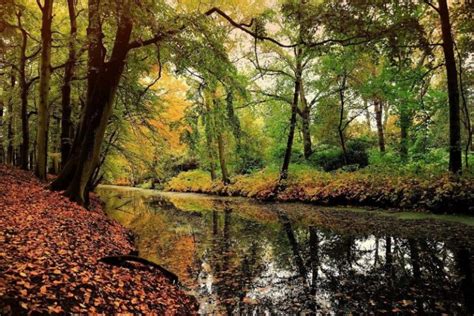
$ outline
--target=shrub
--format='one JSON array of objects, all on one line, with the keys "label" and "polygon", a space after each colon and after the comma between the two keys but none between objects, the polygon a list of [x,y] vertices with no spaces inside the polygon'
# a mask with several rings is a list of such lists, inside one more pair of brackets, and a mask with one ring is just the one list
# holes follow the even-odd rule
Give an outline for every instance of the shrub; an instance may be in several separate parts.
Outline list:
[{"label": "shrub", "polygon": [[[286,141],[285,144],[279,144],[281,145],[275,147],[270,153],[270,155],[273,161],[283,161],[285,155],[286,149]],[[305,160],[302,148],[298,144],[294,144],[292,148],[292,152],[291,161],[293,163],[304,163]]]},{"label": "shrub", "polygon": [[356,139],[348,142],[347,147],[347,163],[346,163],[342,149],[325,145],[317,147],[310,159],[310,162],[326,171],[331,171],[339,169],[345,166],[352,166],[345,169],[350,170],[354,170],[365,167],[369,164],[369,159],[367,149],[369,147],[369,143],[363,140]]}]

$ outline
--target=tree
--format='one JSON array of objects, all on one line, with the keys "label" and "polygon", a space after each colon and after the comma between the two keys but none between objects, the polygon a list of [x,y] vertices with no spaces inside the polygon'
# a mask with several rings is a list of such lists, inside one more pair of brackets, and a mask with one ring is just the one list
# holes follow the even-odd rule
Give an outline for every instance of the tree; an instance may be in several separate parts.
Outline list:
[{"label": "tree", "polygon": [[446,0],[438,0],[438,5],[437,9],[430,1],[424,1],[429,5],[438,13],[441,25],[442,37],[443,42],[442,45],[445,61],[445,65],[447,78],[447,83],[449,103],[449,170],[455,174],[460,173],[462,169],[462,162],[460,113],[458,73],[456,63],[454,52],[454,43],[448,5]]},{"label": "tree", "polygon": [[62,90],[61,88],[62,96],[61,105],[62,109],[61,124],[61,161],[62,167],[64,167],[69,157],[73,138],[73,127],[71,119],[72,106],[71,101],[71,85],[75,70],[76,58],[76,40],[77,28],[75,4],[73,0],[67,0],[70,25],[70,36],[68,46],[68,58],[65,65]]},{"label": "tree", "polygon": [[38,110],[37,133],[37,145],[36,156],[37,162],[35,172],[38,177],[42,180],[46,180],[47,172],[48,131],[49,121],[49,96],[51,72],[51,56],[52,34],[51,28],[53,15],[53,0],[44,0],[44,4],[42,6],[38,1],[38,6],[40,7],[42,14],[41,39],[40,77],[39,86],[39,103]]}]

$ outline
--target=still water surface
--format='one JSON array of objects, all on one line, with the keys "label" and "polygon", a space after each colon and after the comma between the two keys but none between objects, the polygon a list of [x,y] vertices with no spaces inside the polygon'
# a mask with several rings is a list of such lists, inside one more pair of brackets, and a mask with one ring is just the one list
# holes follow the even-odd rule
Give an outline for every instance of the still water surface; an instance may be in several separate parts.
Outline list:
[{"label": "still water surface", "polygon": [[105,201],[107,214],[132,230],[137,235],[136,244],[141,256],[162,265],[179,276],[181,282],[198,300],[201,314],[235,314],[258,315],[266,314],[359,313],[448,313],[469,314],[474,312],[474,291],[472,276],[474,259],[472,246],[464,240],[452,237],[458,229],[471,233],[474,228],[460,224],[436,224],[420,221],[416,225],[388,216],[378,216],[361,211],[356,212],[298,204],[261,203],[240,198],[222,198],[196,194],[162,193],[157,191],[101,186],[97,193]]}]

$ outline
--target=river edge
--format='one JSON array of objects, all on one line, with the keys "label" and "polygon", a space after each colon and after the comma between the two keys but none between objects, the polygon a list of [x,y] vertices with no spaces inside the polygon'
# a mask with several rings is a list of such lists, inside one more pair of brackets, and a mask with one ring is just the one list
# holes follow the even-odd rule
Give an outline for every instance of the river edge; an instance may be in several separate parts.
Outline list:
[{"label": "river edge", "polygon": [[310,206],[321,207],[331,209],[359,213],[365,213],[378,216],[389,217],[401,220],[431,220],[463,224],[469,226],[474,227],[474,216],[463,214],[438,214],[422,209],[407,209],[391,207],[392,208],[385,208],[374,206],[348,205],[329,205],[326,203],[318,203],[314,201],[296,200],[263,200],[258,198],[239,195],[228,195],[206,192],[158,190],[127,186],[117,185],[99,185],[99,187],[116,189],[121,190],[133,190],[144,194],[155,195],[172,196],[176,194],[185,196],[188,195],[194,198],[220,198],[239,199],[251,201],[258,203],[284,203],[298,205],[298,204]]},{"label": "river edge", "polygon": [[195,299],[187,295],[170,282],[164,275],[153,267],[130,263],[125,266],[110,265],[98,261],[103,257],[117,255],[125,255],[136,251],[130,231],[117,222],[107,217],[99,200],[93,197],[90,211],[71,202],[59,193],[47,190],[44,183],[39,182],[32,173],[0,165],[0,315],[25,315],[33,312],[41,314],[100,313],[110,314],[131,313],[194,314],[196,310]]},{"label": "river edge", "polygon": [[225,185],[219,180],[212,181],[207,173],[196,170],[181,173],[167,182],[164,186],[165,191],[203,193],[224,196],[237,196],[248,197],[266,201],[289,202],[300,202],[323,206],[340,206],[369,207],[404,210],[427,211],[438,214],[466,214],[474,215],[474,179],[469,175],[454,177],[448,174],[443,174],[427,176],[415,175],[403,175],[373,174],[361,171],[352,173],[337,173],[307,172],[291,174],[288,179],[279,184],[277,175],[265,170],[253,174],[234,176],[229,184]]}]

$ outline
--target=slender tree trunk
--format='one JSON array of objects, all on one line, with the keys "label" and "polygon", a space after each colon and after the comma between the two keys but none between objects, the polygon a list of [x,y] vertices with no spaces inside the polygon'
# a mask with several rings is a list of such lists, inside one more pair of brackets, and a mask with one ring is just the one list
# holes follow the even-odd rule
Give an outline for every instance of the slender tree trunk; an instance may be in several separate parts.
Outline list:
[{"label": "slender tree trunk", "polygon": [[226,164],[225,154],[223,137],[222,132],[219,132],[217,137],[218,147],[219,160],[221,169],[222,177],[222,182],[226,185],[230,183],[229,178],[229,176]]},{"label": "slender tree trunk", "polygon": [[215,151],[213,147],[213,141],[215,129],[215,122],[213,119],[213,115],[210,103],[211,102],[210,98],[206,95],[204,102],[205,108],[204,121],[205,127],[206,143],[208,150],[208,155],[210,171],[211,179],[213,181],[217,179],[216,171],[215,156]]},{"label": "slender tree trunk", "polygon": [[348,156],[346,147],[344,131],[343,124],[345,113],[345,98],[344,93],[346,88],[346,84],[347,76],[344,74],[339,92],[340,102],[340,111],[339,116],[338,133],[342,150],[343,150],[344,162],[347,166],[348,162]]},{"label": "slender tree trunk", "polygon": [[77,28],[76,21],[76,16],[74,0],[68,0],[68,8],[70,23],[69,55],[66,63],[64,75],[64,82],[62,88],[62,99],[61,103],[62,107],[61,128],[61,167],[64,167],[69,157],[71,150],[73,134],[73,126],[71,120],[72,105],[71,104],[71,82],[74,75],[74,71],[76,60],[75,44]]},{"label": "slender tree trunk", "polygon": [[291,113],[289,130],[286,149],[283,164],[280,172],[280,176],[279,181],[286,180],[288,177],[288,171],[291,159],[292,149],[294,137],[296,126],[298,103],[300,96],[300,88],[301,84],[302,68],[301,59],[302,49],[298,47],[296,57],[297,61],[295,75],[294,89],[294,93],[292,102],[291,107]]},{"label": "slender tree trunk", "polygon": [[450,146],[449,151],[449,171],[456,174],[461,172],[462,168],[462,153],[461,146],[460,123],[459,87],[458,82],[458,76],[454,51],[454,42],[451,31],[451,25],[448,6],[446,0],[438,0],[439,6],[438,11],[440,16],[443,45],[442,44],[445,60],[445,64],[447,76],[449,105],[449,142]]},{"label": "slender tree trunk", "polygon": [[310,128],[310,108],[306,99],[303,82],[301,85],[300,89],[301,103],[301,111],[299,111],[302,121],[302,131],[304,151],[304,156],[307,161],[312,154],[313,150],[312,149],[312,144]]},{"label": "slender tree trunk", "polygon": [[23,28],[21,18],[21,12],[17,13],[18,24],[21,34],[20,57],[18,70],[19,70],[20,99],[21,106],[20,109],[21,124],[22,134],[22,142],[20,146],[20,150],[21,164],[22,169],[27,170],[28,168],[29,142],[29,130],[28,107],[28,101],[29,85],[26,78],[26,64],[27,58],[26,53],[28,36],[26,30]]},{"label": "slender tree trunk", "polygon": [[215,166],[214,151],[212,147],[212,138],[209,132],[206,131],[206,143],[208,150],[208,155],[210,171],[211,179],[213,182],[217,178],[215,169],[217,168]]},{"label": "slender tree trunk", "polygon": [[399,116],[400,122],[400,157],[402,161],[406,162],[408,158],[408,147],[409,143],[408,136],[408,132],[410,124],[410,117],[405,105],[401,105],[400,112],[400,118]]},{"label": "slender tree trunk", "polygon": [[378,137],[378,141],[380,152],[384,153],[385,151],[385,145],[384,132],[382,119],[383,115],[383,106],[381,101],[379,100],[374,100],[374,107],[376,123]]},{"label": "slender tree trunk", "polygon": [[370,111],[367,100],[364,100],[365,114],[366,122],[369,133],[371,130],[371,118]]},{"label": "slender tree trunk", "polygon": [[39,94],[38,116],[37,131],[37,161],[35,173],[42,180],[46,180],[47,172],[48,131],[49,121],[49,95],[51,71],[51,56],[52,34],[51,27],[52,21],[52,17],[53,0],[44,0],[44,4],[41,8],[42,14],[41,41],[42,46],[41,50],[40,71]]},{"label": "slender tree trunk", "polygon": [[233,103],[233,99],[234,99],[232,90],[229,90],[226,97],[227,113],[228,118],[231,125],[233,135],[234,135],[236,141],[237,153],[241,153],[242,149],[241,141],[242,133],[240,122],[238,117],[235,113]]},{"label": "slender tree trunk", "polygon": [[[14,152],[13,139],[14,135],[13,128],[13,98],[10,93],[10,96],[7,105],[8,118],[7,129],[7,149],[6,160],[7,164],[12,165],[14,164]],[[14,76],[12,70],[12,73],[10,79],[10,85],[11,91],[13,91],[15,84],[16,80]]]}]

